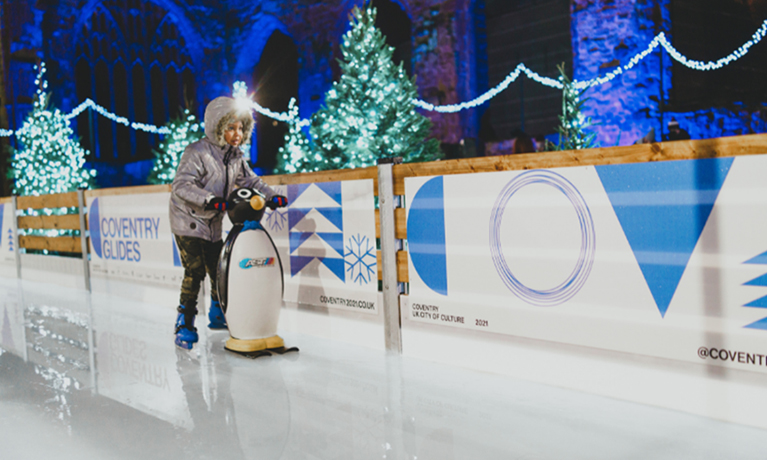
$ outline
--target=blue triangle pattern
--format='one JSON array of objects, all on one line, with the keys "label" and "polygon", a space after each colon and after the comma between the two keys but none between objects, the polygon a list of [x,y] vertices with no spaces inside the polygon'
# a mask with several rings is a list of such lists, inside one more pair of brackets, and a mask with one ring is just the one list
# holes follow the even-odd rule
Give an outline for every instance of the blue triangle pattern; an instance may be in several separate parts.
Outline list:
[{"label": "blue triangle pattern", "polygon": [[290,256],[291,276],[294,276],[309,264],[316,257],[306,256]]},{"label": "blue triangle pattern", "polygon": [[289,203],[294,203],[296,200],[311,184],[289,184],[287,187],[287,196]]},{"label": "blue triangle pattern", "polygon": [[341,281],[345,282],[345,264],[344,259],[330,258],[321,258],[321,262],[335,274]]},{"label": "blue triangle pattern", "polygon": [[340,255],[344,255],[344,239],[342,233],[332,233],[318,232],[317,235],[323,240],[331,246]]},{"label": "blue triangle pattern", "polygon": [[326,193],[326,194],[340,205],[342,205],[342,189],[340,180],[335,182],[330,182],[316,183],[315,185]]},{"label": "blue triangle pattern", "polygon": [[744,304],[745,307],[762,308],[767,308],[767,296],[764,296],[745,305]]},{"label": "blue triangle pattern", "polygon": [[343,208],[339,207],[337,208],[314,208],[325,217],[335,226],[341,231],[343,231]]},{"label": "blue triangle pattern", "polygon": [[743,284],[743,285],[748,286],[758,286],[767,287],[767,274],[764,274]]},{"label": "blue triangle pattern", "polygon": [[99,199],[95,198],[88,206],[88,217],[90,241],[94,252],[100,259],[102,256],[102,246],[101,241],[102,239],[100,222]]},{"label": "blue triangle pattern", "polygon": [[[1,204],[3,205],[0,205],[0,228],[2,228],[3,219],[5,207],[5,204]],[[0,231],[0,246],[2,243],[3,232],[1,231]]]},{"label": "blue triangle pattern", "polygon": [[712,159],[654,162],[649,163],[599,166],[595,167],[651,292],[662,317],[666,314],[669,305],[705,225],[732,164],[733,158],[717,158]]},{"label": "blue triangle pattern", "polygon": [[756,264],[767,265],[767,252],[765,252],[755,257],[744,262],[742,263],[747,264]]},{"label": "blue triangle pattern", "polygon": [[302,244],[315,233],[311,232],[291,232],[289,235],[289,245],[291,254]]},{"label": "blue triangle pattern", "polygon": [[311,210],[311,208],[288,208],[288,226],[290,230],[301,221]]},{"label": "blue triangle pattern", "polygon": [[748,328],[766,330],[767,330],[767,318],[764,318],[760,320],[745,326],[743,327]]},{"label": "blue triangle pattern", "polygon": [[175,267],[181,267],[182,265],[180,258],[180,256],[175,239],[175,238],[172,239],[173,253],[173,262]]}]

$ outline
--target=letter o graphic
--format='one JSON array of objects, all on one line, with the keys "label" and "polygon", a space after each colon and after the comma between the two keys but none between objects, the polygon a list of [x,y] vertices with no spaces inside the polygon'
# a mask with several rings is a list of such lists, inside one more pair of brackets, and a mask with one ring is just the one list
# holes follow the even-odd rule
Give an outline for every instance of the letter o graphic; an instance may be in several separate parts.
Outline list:
[{"label": "letter o graphic", "polygon": [[[573,184],[562,176],[551,171],[535,170],[522,173],[507,184],[497,198],[490,218],[490,246],[492,258],[497,272],[508,289],[519,298],[531,304],[539,306],[554,306],[566,302],[579,292],[587,280],[593,265],[596,246],[596,237],[594,223],[589,209],[583,197]],[[501,239],[501,226],[504,212],[510,200],[516,192],[529,185],[541,184],[550,186],[563,193],[575,209],[581,230],[581,244],[579,257],[571,273],[565,281],[550,289],[533,289],[520,282],[511,271],[503,254]]]}]

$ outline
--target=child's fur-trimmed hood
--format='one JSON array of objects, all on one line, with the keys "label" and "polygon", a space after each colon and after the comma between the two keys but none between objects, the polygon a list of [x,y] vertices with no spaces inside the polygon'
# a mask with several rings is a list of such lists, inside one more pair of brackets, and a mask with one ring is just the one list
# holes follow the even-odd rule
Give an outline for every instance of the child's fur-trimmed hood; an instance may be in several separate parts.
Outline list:
[{"label": "child's fur-trimmed hood", "polygon": [[250,111],[243,111],[238,109],[235,99],[229,97],[221,96],[210,102],[206,108],[204,117],[205,127],[205,133],[209,140],[220,147],[224,147],[226,144],[224,137],[224,133],[227,126],[236,121],[242,122],[243,126],[243,140],[241,146],[250,143],[252,132],[255,123]]}]

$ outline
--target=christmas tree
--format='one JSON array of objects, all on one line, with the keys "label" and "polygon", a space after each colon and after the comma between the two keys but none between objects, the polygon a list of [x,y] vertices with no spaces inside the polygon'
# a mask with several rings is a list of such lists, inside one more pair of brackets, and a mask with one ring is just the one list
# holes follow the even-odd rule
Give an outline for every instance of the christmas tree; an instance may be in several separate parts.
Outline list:
[{"label": "christmas tree", "polygon": [[285,136],[286,144],[278,150],[276,174],[287,174],[305,171],[313,170],[311,163],[311,148],[307,137],[302,128],[302,123],[298,114],[298,108],[295,103],[295,99],[293,98],[289,101],[288,114],[290,118],[288,123],[289,127],[289,131]]},{"label": "christmas tree", "polygon": [[585,117],[582,112],[583,104],[589,99],[581,99],[586,89],[580,90],[576,88],[574,83],[567,75],[565,69],[564,64],[557,66],[560,73],[560,81],[563,85],[562,114],[559,116],[560,124],[558,131],[560,135],[559,144],[553,148],[556,150],[570,150],[585,149],[597,147],[595,140],[596,133],[587,131],[593,124],[590,117]]},{"label": "christmas tree", "polygon": [[166,126],[170,130],[170,134],[166,135],[158,149],[153,152],[155,156],[154,165],[146,181],[151,184],[170,184],[174,180],[179,160],[184,151],[189,144],[202,138],[204,134],[202,124],[197,120],[196,116],[187,109],[185,109],[183,115],[170,121]]},{"label": "christmas tree", "polygon": [[70,121],[56,108],[49,108],[49,95],[46,91],[47,85],[44,75],[46,70],[45,65],[41,63],[35,83],[38,87],[32,111],[17,134],[19,140],[24,147],[19,150],[12,150],[11,173],[14,183],[14,195],[39,195],[73,191],[79,188],[88,188],[92,186],[96,172],[92,170],[84,170],[83,165],[88,152],[81,147],[70,126]]},{"label": "christmas tree", "polygon": [[343,74],[327,94],[324,107],[312,116],[310,132],[312,140],[311,153],[302,165],[294,164],[295,169],[312,171],[332,169],[364,167],[375,165],[378,158],[400,156],[407,162],[435,160],[441,156],[437,139],[427,139],[431,129],[431,120],[415,112],[413,101],[417,96],[415,81],[408,78],[402,65],[394,65],[392,60],[393,48],[385,44],[385,38],[375,26],[376,9],[369,6],[362,10],[355,7],[352,13],[351,30],[344,35],[341,47],[343,58],[339,63]]}]

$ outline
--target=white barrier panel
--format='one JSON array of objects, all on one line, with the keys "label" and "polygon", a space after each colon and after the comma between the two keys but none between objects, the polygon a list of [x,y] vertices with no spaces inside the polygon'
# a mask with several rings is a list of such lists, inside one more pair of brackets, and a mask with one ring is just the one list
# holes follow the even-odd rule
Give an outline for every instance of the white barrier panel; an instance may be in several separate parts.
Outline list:
[{"label": "white barrier panel", "polygon": [[[288,208],[267,212],[262,220],[263,225],[271,235],[280,253],[284,273],[286,301],[377,314],[378,308],[374,197],[372,180],[293,185],[277,187],[278,191],[288,196],[290,203]],[[169,193],[105,196],[93,199],[89,205],[89,220],[91,251],[91,272],[94,277],[102,277],[144,284],[149,283],[178,288],[184,275],[176,246],[171,234],[168,213]],[[223,238],[232,224],[225,217]]]},{"label": "white barrier panel", "polygon": [[22,268],[22,277],[25,281],[29,281],[50,284],[68,288],[85,289],[84,267],[81,259],[69,257],[24,253],[19,255]]},{"label": "white barrier panel", "polygon": [[379,314],[375,224],[375,205],[372,180],[351,181],[288,185],[276,188],[280,193],[284,193],[289,199],[289,208],[267,213],[261,222],[271,235],[279,251],[283,266],[285,285],[284,301],[372,314]]},{"label": "white barrier panel", "polygon": [[169,214],[170,192],[146,194],[105,196],[94,198],[89,203],[88,219],[90,236],[90,268],[92,276],[132,282],[179,288],[183,277],[183,271],[175,241],[170,229]]},{"label": "white barrier panel", "polygon": [[15,278],[0,277],[0,348],[6,351],[12,352],[21,357],[25,357],[26,343],[23,316],[23,307],[20,294],[19,280]]},{"label": "white barrier panel", "polygon": [[410,289],[403,315],[407,320],[511,335],[763,373],[767,372],[767,233],[767,156],[759,156],[459,175],[406,179]]},{"label": "white barrier panel", "polygon": [[13,214],[13,206],[10,204],[0,204],[0,221],[1,225],[0,230],[0,265],[4,266],[10,266],[14,267],[14,278],[15,276],[15,267],[16,263],[13,233],[13,220],[15,216]]}]

